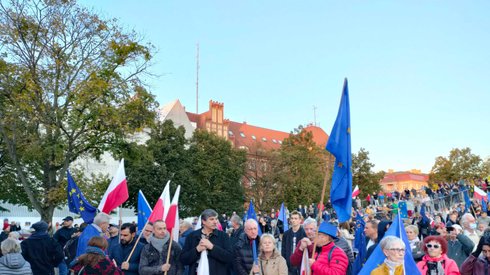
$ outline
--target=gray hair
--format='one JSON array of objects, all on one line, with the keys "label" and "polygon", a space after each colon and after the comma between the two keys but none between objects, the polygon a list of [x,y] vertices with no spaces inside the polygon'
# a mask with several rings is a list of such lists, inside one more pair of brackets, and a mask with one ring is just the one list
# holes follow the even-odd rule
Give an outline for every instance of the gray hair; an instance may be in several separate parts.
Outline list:
[{"label": "gray hair", "polygon": [[316,220],[317,219],[314,219],[310,217],[306,219],[305,219],[303,223],[303,227],[304,227],[310,224],[314,224],[316,228],[318,224]]},{"label": "gray hair", "polygon": [[111,216],[103,212],[99,212],[95,217],[93,222],[97,225],[99,225],[103,223],[109,223],[111,219]]},{"label": "gray hair", "polygon": [[387,249],[391,249],[396,243],[400,244],[403,248],[405,248],[405,244],[402,239],[399,238],[394,236],[387,236],[383,238],[380,243],[380,246],[382,250]]},{"label": "gray hair", "polygon": [[12,231],[14,232],[10,232],[8,236],[10,238],[12,238],[16,240],[19,240],[20,236],[20,233],[16,231]]},{"label": "gray hair", "polygon": [[258,222],[256,220],[252,219],[248,219],[245,223],[245,227],[247,228],[250,224],[253,224],[257,226],[258,229]]},{"label": "gray hair", "polygon": [[12,253],[20,253],[21,251],[20,241],[10,238],[6,238],[1,244],[1,251],[3,255],[4,255]]},{"label": "gray hair", "polygon": [[472,214],[468,213],[464,213],[466,214],[463,214],[460,221],[462,226],[463,224],[464,223],[468,222],[468,218],[474,218]]},{"label": "gray hair", "polygon": [[230,220],[233,223],[240,224],[238,225],[243,225],[243,222],[241,218],[237,215],[233,215]]},{"label": "gray hair", "polygon": [[183,227],[188,229],[189,228],[193,228],[192,223],[186,220],[184,220],[180,222],[180,226],[184,226]]},{"label": "gray hair", "polygon": [[203,211],[201,215],[201,219],[202,221],[206,221],[209,217],[217,217],[218,215],[218,214],[215,210],[211,209],[207,209]]}]

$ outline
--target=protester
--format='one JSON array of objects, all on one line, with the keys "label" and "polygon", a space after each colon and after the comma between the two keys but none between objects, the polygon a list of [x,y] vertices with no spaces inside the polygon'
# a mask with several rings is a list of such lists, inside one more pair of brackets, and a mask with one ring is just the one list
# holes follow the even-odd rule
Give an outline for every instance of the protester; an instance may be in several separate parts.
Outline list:
[{"label": "protester", "polygon": [[288,270],[286,261],[279,253],[276,249],[275,239],[273,235],[265,233],[261,236],[260,241],[260,252],[258,256],[258,262],[253,265],[250,275],[288,275]]},{"label": "protester", "polygon": [[32,272],[31,265],[22,257],[20,243],[14,239],[8,238],[1,242],[2,257],[0,257],[0,274],[5,275],[15,275],[13,274],[26,275],[33,274]]},{"label": "protester", "polygon": [[78,243],[76,256],[82,255],[85,251],[87,247],[89,241],[92,237],[97,236],[104,236],[108,229],[111,217],[107,214],[102,212],[96,215],[92,224],[89,224],[84,230],[78,239]]},{"label": "protester", "polygon": [[256,220],[252,219],[248,219],[245,223],[244,230],[245,234],[242,234],[239,239],[234,248],[234,267],[237,274],[242,275],[248,275],[253,266],[254,256],[256,257],[258,255],[253,255],[253,250],[256,249],[256,253],[258,253],[259,246],[258,229],[258,224]]},{"label": "protester", "polygon": [[[179,275],[183,273],[183,266],[179,259],[182,252],[180,245],[176,242],[170,239],[170,235],[166,227],[166,223],[161,220],[156,220],[153,225],[154,230],[148,244],[146,244],[142,250],[139,266],[139,275],[149,275],[167,272],[167,275]],[[169,247],[171,243],[169,260],[167,263],[167,256],[169,252]]]},{"label": "protester", "polygon": [[109,255],[114,247],[118,245],[120,241],[119,234],[119,230],[118,226],[114,224],[110,224],[107,232],[105,232],[107,237],[108,237],[108,243],[107,254]]},{"label": "protester", "polygon": [[477,227],[476,221],[473,215],[469,213],[465,213],[461,218],[461,224],[464,230],[463,233],[470,238],[474,245],[474,249],[476,249],[476,245],[479,243],[480,237],[476,231]]},{"label": "protester", "polygon": [[184,220],[180,222],[179,231],[180,235],[179,237],[179,241],[178,241],[180,246],[183,247],[186,239],[189,234],[194,231],[192,225],[189,221]]},{"label": "protester", "polygon": [[7,221],[7,223],[4,222],[2,232],[0,234],[0,242],[1,242],[8,238],[8,234],[10,233],[10,225]]},{"label": "protester", "polygon": [[[68,216],[63,219],[62,227],[56,231],[53,237],[60,245],[63,249],[66,244],[71,238],[75,230],[72,225],[73,225],[73,217],[69,216]],[[67,264],[70,264],[63,261],[58,265],[59,271],[59,275],[67,275],[68,273],[68,268]]]},{"label": "protester", "polygon": [[[144,246],[141,242],[136,243],[136,226],[130,223],[125,223],[121,225],[120,239],[120,243],[115,244],[112,249],[109,255],[109,258],[115,260],[116,264],[123,271],[125,275],[137,275],[139,270],[140,258],[142,250]],[[131,258],[128,258],[131,253]]]},{"label": "protester", "polygon": [[366,250],[369,250],[369,248],[377,243],[378,239],[378,233],[377,235],[378,225],[379,221],[375,220],[371,220],[367,222],[366,223],[364,230],[364,233],[366,237],[366,241],[367,245],[366,246]]},{"label": "protester", "polygon": [[30,263],[34,275],[54,275],[54,267],[58,266],[63,260],[63,254],[61,246],[52,238],[47,234],[48,224],[42,220],[33,224],[32,227],[35,231],[32,235],[21,243],[22,256]]},{"label": "protester", "polygon": [[70,269],[72,270],[74,274],[81,275],[104,274],[119,275],[123,275],[123,272],[106,256],[104,251],[108,248],[108,243],[104,237],[98,236],[93,236],[88,242],[86,248],[85,253],[81,255],[70,265]]},{"label": "protester", "polygon": [[462,230],[461,226],[455,224],[447,228],[448,233],[448,250],[447,254],[448,258],[453,259],[457,264],[460,269],[463,263],[473,250],[474,244],[466,235],[462,234]]},{"label": "protester", "polygon": [[196,274],[200,263],[201,264],[201,268],[208,272],[208,274],[219,275],[228,275],[228,268],[232,261],[233,256],[228,235],[221,231],[217,230],[218,216],[217,212],[211,209],[205,209],[201,215],[201,221],[202,227],[189,234],[186,240],[180,260],[185,265],[189,265],[189,274]]},{"label": "protester", "polygon": [[309,263],[313,274],[318,275],[347,275],[348,261],[346,254],[339,248],[335,246],[334,241],[337,235],[337,227],[327,222],[323,222],[320,226],[316,238],[316,242],[317,248],[321,248],[321,252],[316,254],[313,259],[309,259]]},{"label": "protester", "polygon": [[231,225],[233,229],[230,236],[230,244],[233,249],[235,245],[238,241],[243,232],[244,232],[243,223],[242,219],[237,215],[233,215],[230,220],[231,221]]},{"label": "protester", "polygon": [[290,262],[292,266],[296,267],[300,267],[304,249],[308,249],[308,258],[311,258],[312,253],[313,249],[313,244],[316,237],[317,225],[317,221],[312,218],[307,218],[303,224],[303,228],[306,234],[306,236],[299,241],[297,246],[290,258]]},{"label": "protester", "polygon": [[386,257],[384,261],[380,266],[373,270],[370,274],[373,275],[400,275],[404,274],[404,259],[406,251],[405,244],[402,239],[394,236],[387,236],[382,239],[379,245],[381,249]]},{"label": "protester", "polygon": [[420,271],[422,275],[442,274],[449,275],[455,275],[460,274],[458,267],[455,261],[448,258],[446,254],[448,249],[447,245],[447,241],[441,236],[429,236],[423,239],[423,247],[425,254],[420,262],[417,263],[417,266]]},{"label": "protester", "polygon": [[289,220],[292,226],[283,234],[281,249],[281,253],[282,257],[286,259],[287,262],[289,275],[299,275],[299,269],[291,265],[290,258],[296,248],[298,242],[306,236],[305,232],[301,226],[302,216],[298,211],[291,211]]},{"label": "protester", "polygon": [[486,232],[480,240],[475,251],[465,260],[461,267],[461,274],[466,275],[483,275],[488,274],[489,265],[490,259],[490,235]]},{"label": "protester", "polygon": [[153,232],[153,223],[148,221],[142,232],[143,236],[144,237],[140,238],[140,242],[145,245],[149,243],[149,239],[151,236]]},{"label": "protester", "polygon": [[419,233],[418,227],[414,225],[407,225],[405,228],[406,232],[413,258],[417,262],[421,260],[424,254],[424,253],[421,246],[422,243],[418,237]]}]

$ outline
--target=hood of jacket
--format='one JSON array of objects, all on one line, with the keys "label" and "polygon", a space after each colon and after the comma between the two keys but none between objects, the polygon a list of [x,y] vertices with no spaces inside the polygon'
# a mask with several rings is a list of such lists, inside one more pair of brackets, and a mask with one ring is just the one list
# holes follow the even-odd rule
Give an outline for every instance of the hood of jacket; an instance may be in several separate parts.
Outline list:
[{"label": "hood of jacket", "polygon": [[19,269],[21,268],[25,265],[26,261],[22,256],[20,253],[9,253],[11,254],[4,255],[4,256],[0,258],[0,264],[1,264],[11,269]]}]

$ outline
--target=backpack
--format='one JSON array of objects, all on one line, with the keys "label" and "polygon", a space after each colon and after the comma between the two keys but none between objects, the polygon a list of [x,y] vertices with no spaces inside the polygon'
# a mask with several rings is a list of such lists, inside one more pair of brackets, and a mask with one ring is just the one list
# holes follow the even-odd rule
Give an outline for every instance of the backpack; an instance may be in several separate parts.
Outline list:
[{"label": "backpack", "polygon": [[76,257],[77,248],[78,244],[79,236],[69,239],[63,248],[63,250],[65,262],[66,263],[69,265]]},{"label": "backpack", "polygon": [[[347,271],[346,275],[351,275],[352,273],[352,268],[353,268],[352,264],[348,259],[348,264]],[[328,256],[328,262],[330,263],[333,252],[337,247],[338,249],[338,247],[334,245],[332,249],[329,251]]]}]

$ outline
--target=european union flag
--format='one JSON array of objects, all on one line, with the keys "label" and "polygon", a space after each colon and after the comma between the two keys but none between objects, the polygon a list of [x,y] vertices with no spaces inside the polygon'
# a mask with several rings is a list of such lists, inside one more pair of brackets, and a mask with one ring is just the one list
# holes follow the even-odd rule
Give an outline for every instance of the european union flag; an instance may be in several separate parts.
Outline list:
[{"label": "european union flag", "polygon": [[422,222],[426,223],[430,223],[430,219],[427,217],[426,212],[426,208],[425,204],[422,204],[420,212],[420,214],[422,218]]},{"label": "european union flag", "polygon": [[408,218],[408,212],[407,203],[404,201],[400,201],[398,204],[398,208],[400,212],[402,218]]},{"label": "european union flag", "polygon": [[332,177],[332,181],[330,195],[331,202],[338,216],[339,222],[343,222],[347,221],[351,218],[352,198],[352,173],[351,168],[352,164],[351,147],[350,109],[348,90],[348,84],[347,79],[345,79],[341,101],[336,120],[327,143],[326,148],[336,158]]},{"label": "european union flag", "polygon": [[92,223],[94,218],[96,214],[96,208],[91,205],[85,198],[80,190],[74,181],[69,171],[67,169],[67,178],[68,184],[67,188],[68,202],[69,211],[73,213],[78,214],[82,217],[83,221],[87,223]]},{"label": "european union flag", "polygon": [[483,212],[487,212],[488,211],[487,202],[482,198],[481,202],[482,206],[482,210]]},{"label": "european union flag", "polygon": [[289,228],[288,221],[284,205],[284,201],[281,205],[280,211],[278,216],[278,220],[282,221],[283,225],[283,232],[286,232]]},{"label": "european union flag", "polygon": [[152,210],[143,193],[140,189],[138,195],[138,200],[137,204],[138,208],[138,232],[142,232],[146,223],[152,212]]},{"label": "european union flag", "polygon": [[466,189],[463,191],[465,203],[465,208],[464,212],[467,213],[469,210],[471,206],[471,201],[468,193],[468,189]]},{"label": "european union flag", "polygon": [[[412,255],[411,249],[402,220],[399,214],[394,217],[393,222],[385,234],[385,236],[395,236],[403,240],[405,244],[404,269],[404,274],[417,275],[421,274],[417,267]],[[359,273],[359,275],[369,275],[371,271],[383,263],[386,257],[381,249],[382,248],[378,245],[370,256],[367,260],[362,269]]]},{"label": "european union flag", "polygon": [[[258,224],[258,221],[256,213],[254,209],[254,206],[252,201],[251,199],[250,204],[247,213],[247,219],[254,219],[257,223]],[[262,234],[262,232],[259,224],[258,229],[258,235],[261,236]]]},{"label": "european union flag", "polygon": [[356,227],[354,243],[354,249],[357,250],[357,256],[354,262],[353,267],[353,274],[357,274],[362,268],[363,263],[364,263],[367,251],[366,250],[366,237],[364,232],[365,224],[364,220],[363,219],[360,215],[361,214],[357,213],[356,218]]}]

